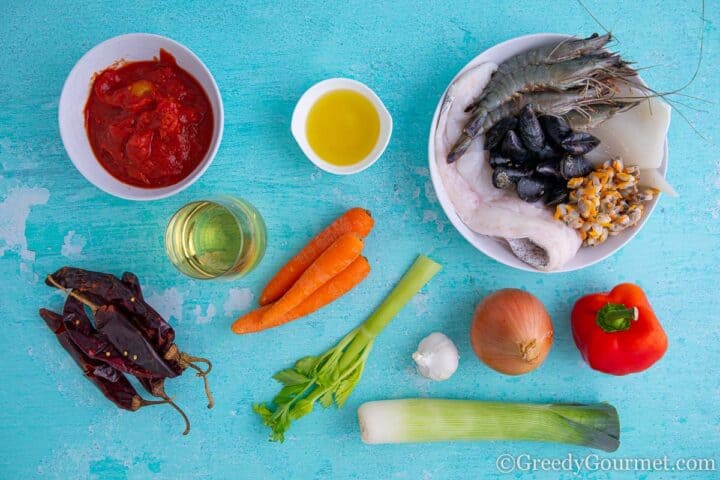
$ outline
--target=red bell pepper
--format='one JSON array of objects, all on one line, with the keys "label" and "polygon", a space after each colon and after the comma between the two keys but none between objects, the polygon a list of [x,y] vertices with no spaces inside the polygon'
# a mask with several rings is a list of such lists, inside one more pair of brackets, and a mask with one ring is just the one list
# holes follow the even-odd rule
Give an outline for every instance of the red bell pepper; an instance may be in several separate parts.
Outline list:
[{"label": "red bell pepper", "polygon": [[634,284],[625,283],[616,286],[608,293],[595,293],[584,296],[575,303],[571,316],[573,338],[585,361],[594,369],[608,374],[621,375],[643,371],[651,366],[663,356],[668,346],[667,336],[655,315],[642,289]]}]

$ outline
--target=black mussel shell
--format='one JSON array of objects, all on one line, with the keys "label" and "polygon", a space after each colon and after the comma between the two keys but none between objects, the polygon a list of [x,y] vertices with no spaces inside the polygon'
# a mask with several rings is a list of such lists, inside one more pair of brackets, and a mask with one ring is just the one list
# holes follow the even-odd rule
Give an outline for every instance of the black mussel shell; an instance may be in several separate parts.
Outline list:
[{"label": "black mussel shell", "polygon": [[546,136],[557,145],[560,145],[565,138],[572,134],[572,129],[564,118],[556,115],[541,115],[538,119]]},{"label": "black mussel shell", "polygon": [[564,150],[569,153],[575,155],[583,155],[591,151],[600,144],[600,140],[587,132],[575,132],[562,140],[561,145]]},{"label": "black mussel shell", "polygon": [[553,160],[557,162],[565,154],[564,150],[559,152],[556,148],[546,143],[543,148],[538,152],[535,153],[536,158],[541,162]]},{"label": "black mussel shell", "polygon": [[539,164],[535,167],[535,171],[540,175],[549,177],[554,178],[562,178],[560,170],[559,162],[555,160],[553,161],[549,161],[543,162]]},{"label": "black mussel shell", "polygon": [[492,168],[496,168],[500,166],[508,166],[511,162],[511,160],[498,154],[492,153],[494,154],[491,154],[489,159],[489,163]]},{"label": "black mussel shell", "polygon": [[532,170],[539,163],[539,159],[529,151],[528,154],[524,159],[517,161],[512,161],[511,164],[512,167],[523,170]]},{"label": "black mussel shell", "polygon": [[560,184],[550,189],[550,190],[545,197],[544,201],[547,206],[554,206],[563,203],[567,202],[569,195],[568,190],[565,185]]},{"label": "black mussel shell", "polygon": [[497,167],[493,172],[492,178],[492,182],[494,187],[500,189],[509,189],[513,187],[515,183],[510,177],[507,173],[507,169],[503,167]]},{"label": "black mussel shell", "polygon": [[584,177],[593,171],[593,166],[584,156],[569,155],[571,154],[564,156],[560,162],[560,172],[563,178],[568,179],[576,177]]},{"label": "black mussel shell", "polygon": [[529,154],[516,132],[513,130],[509,130],[506,134],[501,146],[500,152],[504,157],[508,158],[514,162],[522,164],[529,158]]},{"label": "black mussel shell", "polygon": [[504,189],[512,188],[520,179],[531,175],[533,171],[529,170],[510,167],[500,166],[493,171],[492,181],[495,188]]},{"label": "black mussel shell", "polygon": [[521,178],[517,183],[517,193],[519,198],[527,202],[535,202],[544,196],[547,184],[545,180],[540,177],[530,176]]},{"label": "black mussel shell", "polygon": [[518,117],[518,121],[517,130],[522,141],[526,148],[533,152],[540,152],[546,144],[545,137],[541,126],[533,110],[533,106],[529,104],[523,108]]},{"label": "black mussel shell", "polygon": [[509,130],[514,129],[517,125],[517,118],[510,116],[502,119],[493,125],[486,133],[485,148],[489,150],[493,150],[500,145],[506,134]]}]

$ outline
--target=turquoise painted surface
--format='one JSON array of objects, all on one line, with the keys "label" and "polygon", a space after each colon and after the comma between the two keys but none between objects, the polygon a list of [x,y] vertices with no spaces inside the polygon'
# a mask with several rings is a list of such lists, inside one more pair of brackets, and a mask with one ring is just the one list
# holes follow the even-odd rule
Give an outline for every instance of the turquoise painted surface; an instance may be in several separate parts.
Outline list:
[{"label": "turquoise painted surface", "polygon": [[[5,2],[0,33],[0,167],[0,260],[3,370],[0,397],[0,478],[19,478],[301,478],[466,479],[502,477],[573,478],[573,473],[514,472],[504,476],[494,466],[502,453],[559,459],[597,453],[561,445],[514,443],[366,446],[360,442],[355,410],[362,402],[376,399],[421,396],[529,401],[613,402],[622,418],[622,448],[599,458],[713,458],[720,469],[719,297],[720,205],[720,158],[717,147],[720,45],[718,1],[708,1],[704,61],[697,79],[684,92],[716,103],[698,105],[707,112],[683,110],[707,142],[676,115],[669,135],[671,157],[668,177],[682,197],[661,199],[656,212],[636,239],[614,257],[586,270],[558,276],[513,271],[479,254],[452,229],[435,200],[426,167],[426,134],[438,97],[457,70],[479,52],[503,40],[523,34],[550,31],[586,35],[599,28],[575,2],[245,2],[241,3],[191,2]],[[161,33],[184,43],[200,56],[214,74],[222,92],[226,111],[225,137],[214,164],[197,184],[175,197],[147,204],[114,199],[91,186],[75,171],[63,150],[57,127],[57,104],[63,81],[76,60],[92,46],[114,35],[139,31]],[[154,304],[171,316],[181,347],[215,361],[211,381],[218,405],[208,412],[199,380],[187,374],[168,387],[192,418],[193,432],[182,438],[180,421],[171,409],[155,408],[132,413],[116,411],[79,373],[36,314],[40,305],[59,308],[62,299],[38,279],[66,263],[118,274],[127,269],[138,273]],[[378,340],[362,380],[344,410],[315,413],[294,425],[284,445],[268,443],[267,433],[249,408],[252,402],[270,399],[277,388],[270,376],[299,357],[323,351],[366,316],[415,257],[426,252],[445,266],[443,272],[398,316]],[[366,248],[374,270],[368,282],[328,309],[286,327],[254,336],[236,337],[227,331],[230,320],[278,266],[333,217],[353,204],[371,208],[378,222]],[[305,160],[289,134],[290,113],[298,96],[315,81],[340,75],[359,79],[374,88],[394,115],[395,131],[388,151],[376,165],[357,176],[337,177],[320,172]],[[270,234],[267,257],[255,272],[241,281],[200,283],[178,275],[164,256],[161,233],[170,214],[185,202],[220,192],[241,195],[255,204],[265,216]],[[574,299],[585,292],[608,288],[621,281],[636,281],[646,289],[668,332],[671,346],[662,362],[644,374],[623,378],[606,377],[585,367],[571,340],[567,315]],[[642,66],[655,66],[643,74],[657,90],[669,90],[686,83],[696,63],[700,2],[601,2],[587,1],[598,18],[620,38],[619,50]],[[528,289],[544,300],[556,326],[556,343],[541,370],[516,379],[489,372],[473,355],[467,335],[472,307],[490,290],[510,286]],[[453,338],[461,351],[460,370],[449,382],[425,382],[412,369],[410,355],[420,338],[438,329]],[[602,479],[636,475],[585,471],[582,476]],[[692,474],[638,473],[646,478],[687,478]]]}]

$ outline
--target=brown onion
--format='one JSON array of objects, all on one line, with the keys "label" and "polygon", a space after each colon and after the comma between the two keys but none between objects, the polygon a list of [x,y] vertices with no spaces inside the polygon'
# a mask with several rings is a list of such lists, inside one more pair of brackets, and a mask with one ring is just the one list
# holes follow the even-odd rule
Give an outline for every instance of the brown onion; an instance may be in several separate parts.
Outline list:
[{"label": "brown onion", "polygon": [[491,294],[478,305],[474,314],[471,329],[471,342],[476,355],[489,367],[499,372],[510,375],[519,375],[534,370],[545,360],[553,341],[553,328],[550,317],[540,300],[531,294],[518,289],[502,289]]}]

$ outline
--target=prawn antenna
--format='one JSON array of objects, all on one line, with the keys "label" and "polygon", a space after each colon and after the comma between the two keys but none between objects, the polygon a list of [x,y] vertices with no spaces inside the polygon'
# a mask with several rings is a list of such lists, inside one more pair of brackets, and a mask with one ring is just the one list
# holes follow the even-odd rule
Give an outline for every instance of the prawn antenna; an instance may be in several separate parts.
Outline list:
[{"label": "prawn antenna", "polygon": [[[640,90],[644,91],[644,98],[661,97],[669,104],[673,106],[677,103],[678,104],[696,111],[703,111],[690,107],[685,103],[670,100],[668,97],[672,95],[680,96],[710,104],[715,102],[681,93],[695,81],[700,71],[704,50],[705,26],[706,22],[705,11],[706,9],[705,0],[701,0],[701,11],[700,16],[701,24],[698,59],[692,75],[687,82],[680,87],[672,90],[659,92],[643,86]],[[675,110],[697,135],[705,141],[709,141],[693,124],[687,116],[679,109],[675,107]],[[575,0],[586,12],[606,33],[610,33],[609,31],[589,9],[582,0]]]},{"label": "prawn antenna", "polygon": [[704,48],[704,36],[706,19],[705,16],[705,0],[701,0],[701,17],[700,15],[701,24],[699,51],[696,67],[691,77],[684,85],[677,89],[669,93],[671,94],[680,92],[692,84],[696,78],[699,73],[702,61],[703,54]]},{"label": "prawn antenna", "polygon": [[604,30],[606,34],[611,34],[611,31],[604,26],[600,21],[583,2],[582,0],[576,0],[577,2],[586,12],[598,25],[600,28]]}]

